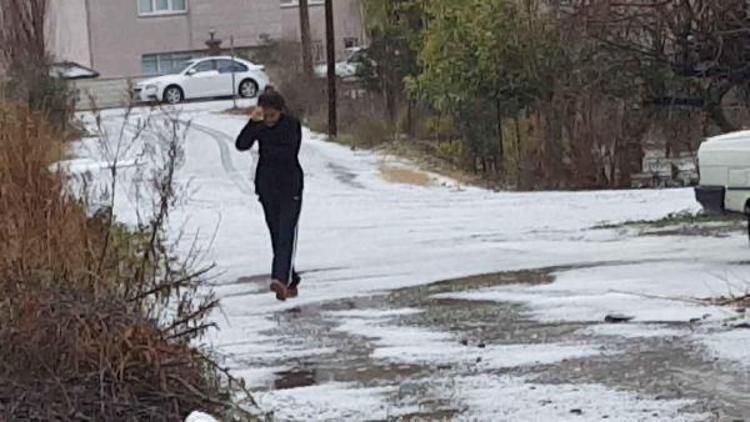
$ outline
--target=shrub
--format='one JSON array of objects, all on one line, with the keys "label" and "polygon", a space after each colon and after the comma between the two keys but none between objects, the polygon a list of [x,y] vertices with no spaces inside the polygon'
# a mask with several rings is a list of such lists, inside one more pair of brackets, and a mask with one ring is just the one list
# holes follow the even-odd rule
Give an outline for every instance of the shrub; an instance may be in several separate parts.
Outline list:
[{"label": "shrub", "polygon": [[47,119],[45,113],[30,111],[27,106],[0,104],[0,233],[0,346],[0,420],[136,420],[181,421],[192,411],[201,409],[227,418],[233,411],[251,417],[232,402],[233,393],[243,388],[194,344],[212,326],[205,318],[218,305],[205,284],[208,268],[195,268],[176,258],[165,236],[166,221],[176,196],[173,176],[180,159],[183,124],[167,115],[154,146],[158,160],[143,181],[155,189],[154,211],[138,228],[115,224],[110,204],[93,211],[85,196],[72,196],[69,181],[63,173],[49,171],[62,135]]}]

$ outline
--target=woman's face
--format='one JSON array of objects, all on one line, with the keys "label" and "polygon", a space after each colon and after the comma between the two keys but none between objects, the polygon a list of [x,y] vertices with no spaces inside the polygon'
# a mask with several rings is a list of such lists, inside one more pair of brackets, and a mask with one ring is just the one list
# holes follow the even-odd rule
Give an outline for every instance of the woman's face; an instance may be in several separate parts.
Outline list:
[{"label": "woman's face", "polygon": [[276,124],[280,118],[281,114],[281,111],[273,108],[268,107],[264,107],[263,109],[264,121],[267,125],[272,126]]}]

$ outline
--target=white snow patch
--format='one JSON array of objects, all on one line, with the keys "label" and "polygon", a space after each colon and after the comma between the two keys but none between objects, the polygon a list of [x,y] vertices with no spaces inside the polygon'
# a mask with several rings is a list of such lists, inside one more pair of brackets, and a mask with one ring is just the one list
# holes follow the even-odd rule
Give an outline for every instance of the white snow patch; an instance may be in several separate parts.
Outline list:
[{"label": "white snow patch", "polygon": [[413,346],[427,350],[433,350],[437,346],[441,346],[451,341],[452,337],[449,333],[432,331],[414,327],[390,325],[382,325],[375,321],[364,319],[353,319],[346,321],[335,329],[353,335],[366,337],[374,340],[376,345],[382,348],[408,347]]},{"label": "white snow patch", "polygon": [[[523,379],[507,377],[493,377],[481,375],[460,378],[451,386],[469,409],[457,419],[462,420],[529,421],[601,421],[606,416],[608,421],[701,421],[707,419],[707,415],[682,414],[681,409],[691,404],[689,400],[661,400],[643,399],[631,393],[611,390],[599,385],[569,385],[527,384]],[[580,415],[572,413],[576,409],[581,411]]]},{"label": "white snow patch", "polygon": [[358,309],[326,312],[326,315],[343,318],[381,319],[395,317],[415,315],[424,312],[423,310],[411,308],[401,308],[399,309]]},{"label": "white snow patch", "polygon": [[185,420],[185,422],[220,422],[210,415],[206,413],[198,411],[193,411]]},{"label": "white snow patch", "polygon": [[710,334],[701,337],[701,341],[707,348],[709,353],[714,357],[729,360],[744,366],[750,367],[750,330],[746,329],[734,329],[734,330]]},{"label": "white snow patch", "polygon": [[392,325],[381,320],[363,319],[346,320],[337,330],[372,339],[376,347],[371,354],[372,358],[401,363],[418,364],[471,364],[483,369],[504,368],[541,364],[549,364],[568,359],[578,358],[602,354],[601,348],[583,344],[532,344],[490,345],[482,348],[477,345],[463,345],[449,333],[431,331],[416,327]]},{"label": "white snow patch", "polygon": [[115,162],[111,161],[98,161],[88,158],[80,158],[56,162],[50,166],[50,171],[63,171],[71,174],[75,174],[105,170],[109,170],[116,165],[118,169],[128,168],[137,166],[136,160],[124,160]]},{"label": "white snow patch", "polygon": [[607,314],[617,313],[633,316],[636,322],[687,322],[691,320],[721,320],[732,316],[731,312],[721,307],[709,306],[696,302],[696,298],[718,296],[734,289],[741,289],[742,280],[750,280],[750,268],[735,265],[673,261],[672,262],[644,263],[625,265],[607,265],[561,272],[553,283],[545,285],[527,286],[505,286],[472,292],[443,294],[436,297],[470,300],[487,300],[521,302],[528,304],[531,316],[544,322],[601,322]]},{"label": "white snow patch", "polygon": [[482,348],[475,346],[465,346],[442,343],[424,346],[418,344],[377,348],[373,353],[372,357],[403,363],[444,364],[452,363],[467,364],[476,364],[477,369],[484,370],[558,363],[564,360],[600,355],[604,352],[598,347],[576,344],[569,345],[552,343],[542,344],[520,344],[489,346]]},{"label": "white snow patch", "polygon": [[257,394],[256,399],[261,408],[267,411],[273,411],[274,420],[293,421],[331,421],[354,420],[389,420],[410,412],[415,412],[417,408],[400,407],[389,405],[388,395],[398,392],[397,387],[362,388],[354,384],[346,383],[330,383],[322,385],[297,388]]},{"label": "white snow patch", "polygon": [[676,328],[663,324],[646,324],[629,323],[625,324],[604,324],[592,325],[581,330],[588,335],[611,336],[617,336],[627,338],[652,338],[661,337],[668,338],[681,337],[691,334],[690,330]]}]

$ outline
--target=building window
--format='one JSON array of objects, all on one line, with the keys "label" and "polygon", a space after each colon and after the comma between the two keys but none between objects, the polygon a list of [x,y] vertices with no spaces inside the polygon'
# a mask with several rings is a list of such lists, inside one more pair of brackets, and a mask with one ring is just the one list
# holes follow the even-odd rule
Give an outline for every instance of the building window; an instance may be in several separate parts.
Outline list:
[{"label": "building window", "polygon": [[185,13],[187,10],[187,0],[137,0],[138,4],[138,11],[139,15],[157,15],[168,14]]},{"label": "building window", "polygon": [[196,57],[196,55],[191,53],[166,53],[164,54],[151,54],[143,55],[141,59],[141,71],[143,75],[160,75],[174,73],[183,70],[189,61]]},{"label": "building window", "polygon": [[348,38],[344,38],[344,47],[346,48],[350,48],[359,47],[359,39],[355,37],[346,37]]}]

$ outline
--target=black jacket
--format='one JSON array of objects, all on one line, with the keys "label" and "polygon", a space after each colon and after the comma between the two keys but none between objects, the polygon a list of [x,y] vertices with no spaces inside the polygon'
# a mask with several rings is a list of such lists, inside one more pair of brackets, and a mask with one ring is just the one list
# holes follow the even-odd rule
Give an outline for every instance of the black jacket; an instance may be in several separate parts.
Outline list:
[{"label": "black jacket", "polygon": [[301,143],[301,125],[298,119],[283,113],[280,119],[274,126],[269,126],[264,123],[250,120],[241,132],[236,141],[236,148],[241,151],[249,150],[255,142],[259,142],[259,159],[255,179],[256,193],[261,196],[275,194],[298,196],[302,194],[303,186],[303,171],[298,159]]}]

